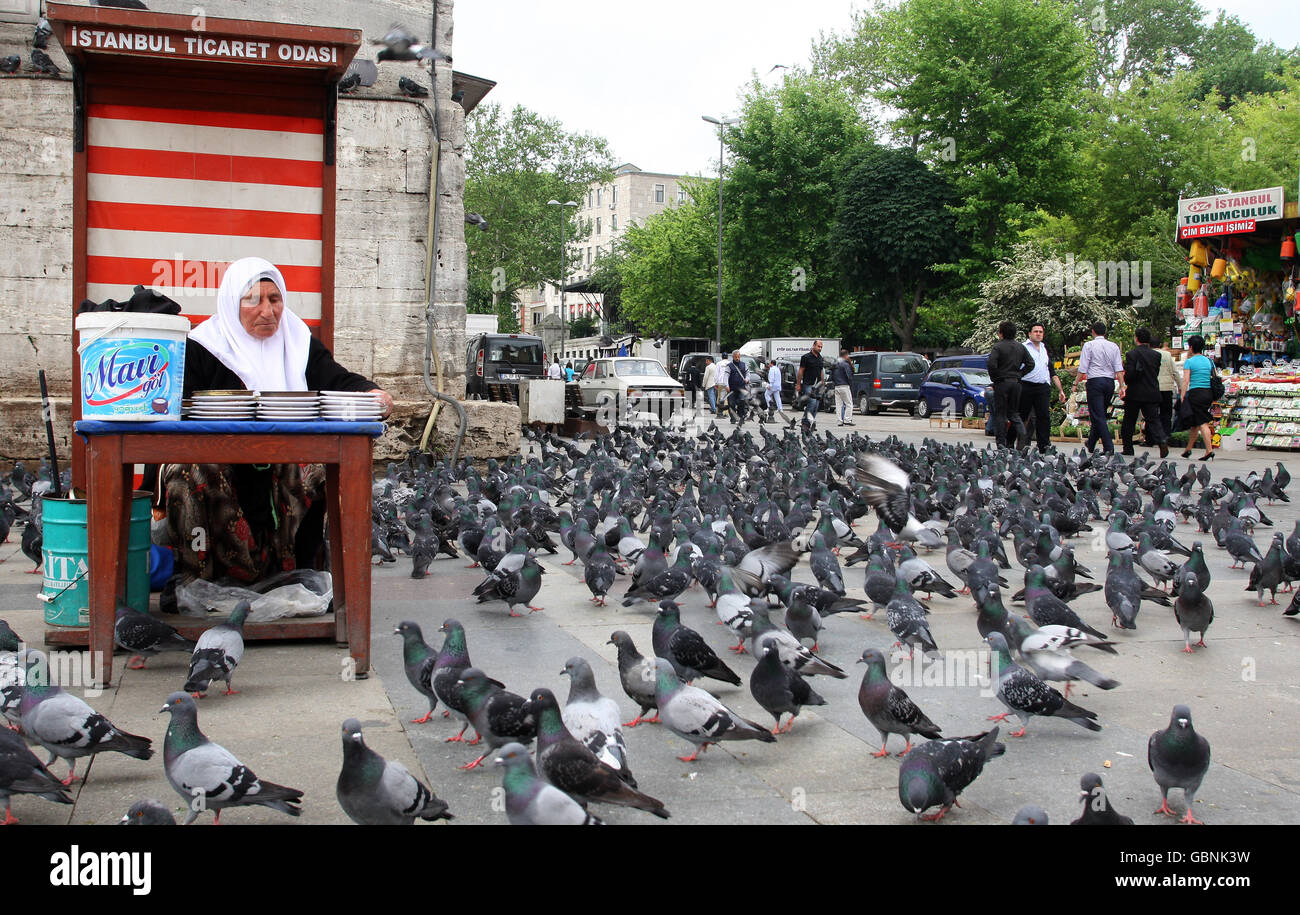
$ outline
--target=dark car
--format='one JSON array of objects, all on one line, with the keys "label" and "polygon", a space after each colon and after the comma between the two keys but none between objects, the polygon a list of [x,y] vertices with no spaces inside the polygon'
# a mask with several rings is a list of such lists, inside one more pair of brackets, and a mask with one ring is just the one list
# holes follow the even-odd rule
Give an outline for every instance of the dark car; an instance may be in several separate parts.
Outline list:
[{"label": "dark car", "polygon": [[[795,381],[800,363],[800,359],[778,358],[777,363],[782,379],[782,406],[787,409],[795,409],[796,398],[795,393]],[[833,388],[828,384],[834,361],[823,357],[824,369],[822,378],[823,384],[823,394],[819,406],[819,412],[831,412],[834,408]],[[761,375],[766,385],[766,368],[764,368]]]},{"label": "dark car", "polygon": [[987,370],[988,358],[987,354],[968,354],[970,355],[947,356],[938,357],[931,362],[930,370],[962,368],[970,368]]},{"label": "dark car", "polygon": [[516,385],[523,380],[546,377],[543,362],[543,343],[540,337],[523,334],[480,334],[470,339],[467,346],[466,395],[467,399],[484,399],[490,396],[489,385],[502,383]]},{"label": "dark car", "polygon": [[855,405],[863,414],[874,415],[885,409],[899,407],[911,413],[916,407],[919,397],[920,386],[930,365],[922,355],[909,352],[856,352],[848,356],[854,370],[852,394]]},{"label": "dark car", "polygon": [[925,417],[932,413],[973,417],[986,414],[992,403],[992,381],[986,369],[969,367],[933,367],[920,387],[920,398],[917,403],[916,416]]}]

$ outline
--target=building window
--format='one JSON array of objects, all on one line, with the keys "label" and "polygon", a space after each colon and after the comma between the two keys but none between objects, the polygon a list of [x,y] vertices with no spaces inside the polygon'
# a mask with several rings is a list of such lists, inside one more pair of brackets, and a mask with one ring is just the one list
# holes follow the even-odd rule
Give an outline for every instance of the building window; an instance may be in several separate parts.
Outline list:
[{"label": "building window", "polygon": [[611,194],[611,202],[616,205],[618,202],[618,186],[616,185],[612,187]]},{"label": "building window", "polygon": [[595,222],[595,235],[601,235],[601,217],[597,216]]},{"label": "building window", "polygon": [[598,207],[602,205],[602,189],[597,188],[596,193],[596,206]]},{"label": "building window", "polygon": [[589,245],[586,249],[586,260],[589,268],[592,264],[592,249]]},{"label": "building window", "polygon": [[592,208],[593,202],[592,204],[593,195],[590,189],[587,196],[588,198],[587,205],[588,209]]},{"label": "building window", "polygon": [[611,234],[618,231],[617,214],[611,214],[610,221],[610,228]]},{"label": "building window", "polygon": [[665,203],[665,185],[661,184],[656,184],[654,187],[654,203]]},{"label": "building window", "polygon": [[686,202],[686,191],[684,187],[679,187],[677,193],[677,202],[680,204]]}]

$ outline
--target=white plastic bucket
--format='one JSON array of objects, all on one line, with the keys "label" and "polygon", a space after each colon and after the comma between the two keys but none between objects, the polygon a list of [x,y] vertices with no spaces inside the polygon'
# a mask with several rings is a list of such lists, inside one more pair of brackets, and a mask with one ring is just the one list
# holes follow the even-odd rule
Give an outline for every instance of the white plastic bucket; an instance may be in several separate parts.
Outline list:
[{"label": "white plastic bucket", "polygon": [[182,316],[127,312],[89,312],[76,316],[75,327],[80,335],[82,419],[137,421],[180,420],[184,375],[185,341],[190,328],[190,321]]}]

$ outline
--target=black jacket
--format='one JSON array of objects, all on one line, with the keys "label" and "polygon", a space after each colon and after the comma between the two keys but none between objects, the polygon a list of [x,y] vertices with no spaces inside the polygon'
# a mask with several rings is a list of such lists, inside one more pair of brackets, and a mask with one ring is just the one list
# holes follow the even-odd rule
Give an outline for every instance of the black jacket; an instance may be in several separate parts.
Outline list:
[{"label": "black jacket", "polygon": [[1126,388],[1125,402],[1144,403],[1158,402],[1162,399],[1158,381],[1161,359],[1159,351],[1145,345],[1136,345],[1126,353],[1123,364],[1125,376],[1124,380]]},{"label": "black jacket", "polygon": [[1020,341],[1003,339],[997,342],[992,348],[988,357],[988,370],[991,380],[995,383],[1010,381],[1018,381],[1035,367],[1033,357]]},{"label": "black jacket", "polygon": [[[194,391],[213,390],[241,390],[246,387],[239,376],[223,364],[201,344],[189,339],[186,343],[183,396],[189,398]],[[366,391],[378,388],[376,384],[360,375],[349,371],[337,363],[329,350],[313,336],[310,342],[308,359],[305,373],[308,390]]]},{"label": "black jacket", "polygon": [[747,373],[745,363],[733,361],[727,363],[728,376],[727,377],[729,390],[735,392],[744,392],[747,388]]}]

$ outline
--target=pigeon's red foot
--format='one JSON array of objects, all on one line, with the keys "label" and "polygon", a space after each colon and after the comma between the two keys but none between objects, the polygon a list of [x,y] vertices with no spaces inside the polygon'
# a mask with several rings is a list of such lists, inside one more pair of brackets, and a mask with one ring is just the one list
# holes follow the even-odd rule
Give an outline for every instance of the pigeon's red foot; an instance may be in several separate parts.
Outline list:
[{"label": "pigeon's red foot", "polygon": [[471,770],[481,765],[483,760],[487,754],[484,754],[472,762],[466,765],[458,767],[458,769],[466,771]]},{"label": "pigeon's red foot", "polygon": [[886,747],[883,744],[880,751],[870,754],[874,758],[885,758],[890,755]]},{"label": "pigeon's red foot", "polygon": [[442,717],[447,718],[451,717],[450,716],[450,711],[446,710],[444,710],[443,714],[442,712]]},{"label": "pigeon's red foot", "polygon": [[933,822],[937,822],[947,813],[950,808],[946,807],[942,807],[938,813],[934,814],[929,814],[920,816],[921,820]]},{"label": "pigeon's red foot", "polygon": [[1024,737],[1026,730],[1026,726],[1022,724],[1022,727],[1017,731],[1013,732],[1009,732],[1007,736],[1015,738]]},{"label": "pigeon's red foot", "polygon": [[1167,797],[1162,802],[1162,806],[1153,813],[1169,816],[1177,816],[1176,812],[1168,806]]},{"label": "pigeon's red foot", "polygon": [[730,650],[739,654],[747,653],[743,642],[742,642],[734,646],[730,646]]},{"label": "pigeon's red foot", "polygon": [[568,566],[574,564],[576,561],[576,556],[575,559],[571,560],[567,562],[561,563],[561,565]]},{"label": "pigeon's red foot", "polygon": [[137,670],[147,669],[145,667],[146,662],[142,655],[137,655],[128,660],[126,667],[128,669]]},{"label": "pigeon's red foot", "polygon": [[468,569],[477,568],[481,567],[479,566],[481,565],[477,562],[474,563],[464,567]]},{"label": "pigeon's red foot", "polygon": [[467,745],[474,746],[481,742],[482,738],[482,735],[476,733],[476,736],[473,740],[465,741]]},{"label": "pigeon's red foot", "polygon": [[421,724],[429,722],[433,713],[431,708],[423,717],[411,720],[411,723],[421,723]]},{"label": "pigeon's red foot", "polygon": [[1185,648],[1182,651],[1185,653],[1194,653],[1194,649],[1192,648],[1190,644],[1185,644]]},{"label": "pigeon's red foot", "polygon": [[240,692],[229,687],[229,683],[227,687],[221,694],[226,696],[239,694]]},{"label": "pigeon's red foot", "polygon": [[1204,825],[1204,822],[1195,818],[1192,813],[1190,806],[1184,816],[1178,822],[1190,825]]},{"label": "pigeon's red foot", "polygon": [[191,694],[193,698],[197,699],[201,699],[206,698],[206,693],[202,692],[195,692]]},{"label": "pigeon's red foot", "polygon": [[520,614],[513,611],[513,608],[510,608],[508,615],[511,617],[515,617],[520,618],[524,616],[524,614]]},{"label": "pigeon's red foot", "polygon": [[1203,634],[1201,638],[1198,642],[1197,645],[1199,647],[1209,647],[1207,646],[1206,646],[1203,640]]},{"label": "pigeon's red foot", "polygon": [[905,748],[896,755],[900,757],[904,756],[911,751],[910,738],[907,741]]},{"label": "pigeon's red foot", "polygon": [[1001,713],[996,715],[988,716],[986,720],[993,721],[1004,721],[1012,714],[1008,712],[1009,713]]},{"label": "pigeon's red foot", "polygon": [[20,822],[12,815],[8,805],[6,807],[4,820],[0,821],[0,825],[16,825]]},{"label": "pigeon's red foot", "polygon": [[545,609],[541,607],[535,607],[530,605],[526,605],[530,613],[541,612]]}]

